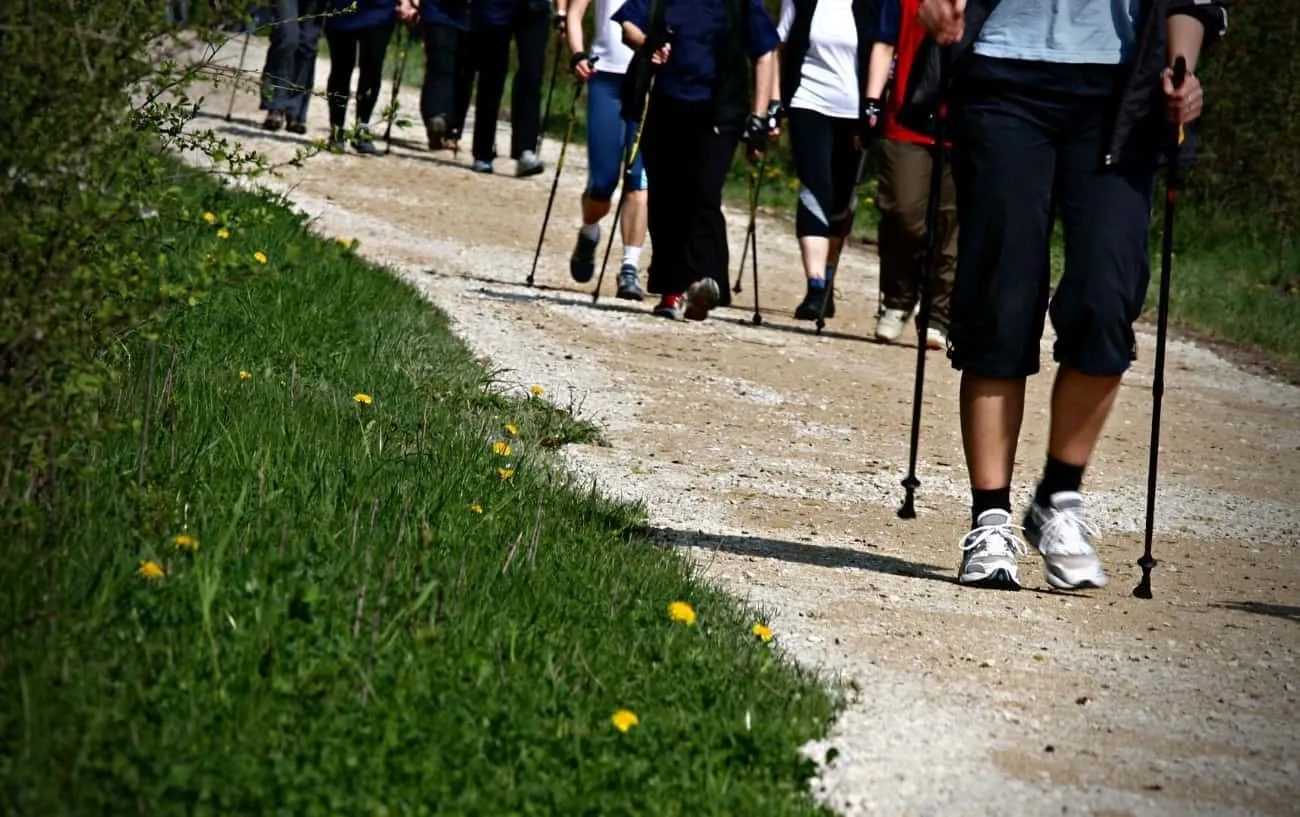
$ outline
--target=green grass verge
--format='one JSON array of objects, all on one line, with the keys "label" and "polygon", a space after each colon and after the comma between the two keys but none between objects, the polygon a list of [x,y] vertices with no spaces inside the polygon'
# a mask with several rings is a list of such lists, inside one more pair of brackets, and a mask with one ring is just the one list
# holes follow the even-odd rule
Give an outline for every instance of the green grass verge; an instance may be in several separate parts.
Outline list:
[{"label": "green grass verge", "polygon": [[[9,542],[0,572],[0,812],[17,814],[813,814],[804,785],[813,768],[796,747],[824,733],[835,706],[834,693],[750,633],[760,615],[705,585],[678,551],[651,546],[639,532],[643,513],[570,483],[548,448],[596,437],[596,429],[519,387],[513,397],[450,333],[447,318],[387,272],[365,264],[352,250],[305,233],[302,218],[276,202],[191,177],[174,222],[147,235],[165,263],[226,265],[246,282],[218,288],[206,300],[116,350],[128,368],[104,409],[125,420],[51,506],[42,537]],[[693,627],[669,619],[667,606],[680,599],[694,606]],[[623,734],[610,721],[620,707],[634,711],[641,722]],[[147,561],[165,574],[150,581],[139,572]],[[193,536],[196,548],[178,547],[177,535]]]}]

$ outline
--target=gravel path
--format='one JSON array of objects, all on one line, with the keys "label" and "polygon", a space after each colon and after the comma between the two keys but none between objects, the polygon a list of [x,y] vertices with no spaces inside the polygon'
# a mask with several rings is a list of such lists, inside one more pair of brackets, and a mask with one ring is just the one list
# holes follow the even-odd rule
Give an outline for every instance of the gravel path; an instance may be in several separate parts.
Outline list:
[{"label": "gravel path", "polygon": [[[820,338],[790,316],[803,290],[792,226],[785,220],[760,222],[764,325],[750,325],[752,286],[704,323],[676,324],[650,316],[651,304],[615,301],[611,274],[598,305],[566,275],[586,163],[579,145],[569,151],[535,289],[524,286],[560,145],[545,140],[546,176],[515,180],[507,159],[490,178],[469,173],[467,154],[427,153],[417,127],[385,158],[320,155],[276,182],[327,236],[360,237],[363,255],[388,266],[451,316],[457,333],[519,389],[540,382],[552,399],[603,425],[611,446],[571,446],[563,453],[572,471],[611,495],[643,500],[663,545],[686,549],[714,582],[768,610],[779,643],[790,655],[859,690],[826,741],[805,748],[821,765],[814,794],[844,815],[1300,815],[1296,659],[1300,626],[1300,389],[1240,371],[1208,349],[1176,340],[1168,350],[1154,601],[1133,599],[1144,509],[1153,338],[1146,335],[1088,476],[1090,510],[1104,533],[1098,548],[1113,580],[1107,589],[1079,594],[1053,592],[1033,560],[1022,564],[1026,590],[1014,594],[964,589],[953,584],[967,501],[956,407],[957,378],[940,355],[929,357],[916,520],[897,519],[907,452],[915,347],[869,342],[876,299],[877,258],[865,249],[846,252],[835,319]],[[1044,375],[1032,380],[1015,493],[1021,509],[1044,456],[1051,331],[1043,343]],[[216,115],[195,120],[283,160],[302,140],[262,132],[253,94],[240,94],[234,123],[224,123],[225,88],[204,105]],[[312,103],[310,139],[326,136],[323,100]],[[741,247],[745,214],[727,212],[733,248]],[[263,50],[255,40],[245,65],[260,68]],[[217,58],[237,63],[240,44],[233,42]],[[413,89],[402,97],[403,110],[419,110]],[[322,89],[329,64],[322,60],[316,80]]]}]

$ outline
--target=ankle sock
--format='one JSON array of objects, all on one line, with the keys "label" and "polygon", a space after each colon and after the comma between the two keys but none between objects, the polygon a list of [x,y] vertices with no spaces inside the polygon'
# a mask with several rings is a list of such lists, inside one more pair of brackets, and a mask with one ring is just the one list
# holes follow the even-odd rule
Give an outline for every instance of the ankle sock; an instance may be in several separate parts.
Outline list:
[{"label": "ankle sock", "polygon": [[825,279],[819,278],[811,278],[807,280],[807,285],[810,290],[820,290],[824,289],[826,283]]},{"label": "ankle sock", "polygon": [[593,241],[598,241],[601,233],[599,222],[591,224],[584,224],[579,232],[586,238]]},{"label": "ankle sock", "polygon": [[1082,479],[1086,466],[1076,466],[1065,463],[1048,454],[1042,478],[1036,490],[1034,501],[1041,507],[1049,506],[1053,494],[1064,491],[1077,492],[1081,488]]},{"label": "ankle sock", "polygon": [[642,247],[636,247],[624,246],[622,264],[624,266],[631,266],[635,268],[639,268],[639,261],[642,251]]},{"label": "ankle sock", "polygon": [[972,528],[976,525],[981,514],[990,510],[1002,510],[1010,513],[1010,486],[997,489],[972,489]]}]

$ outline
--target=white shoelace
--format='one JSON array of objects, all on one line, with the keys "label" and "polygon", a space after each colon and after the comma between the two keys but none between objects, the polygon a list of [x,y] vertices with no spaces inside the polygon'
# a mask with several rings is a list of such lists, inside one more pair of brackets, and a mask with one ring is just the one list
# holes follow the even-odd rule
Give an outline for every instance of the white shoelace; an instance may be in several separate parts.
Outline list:
[{"label": "white shoelace", "polygon": [[1041,527],[1041,540],[1050,552],[1061,555],[1086,555],[1095,552],[1088,537],[1096,540],[1101,538],[1101,533],[1083,514],[1081,508],[1071,508],[1063,509],[1054,508],[1050,514],[1040,515],[1047,516]]},{"label": "white shoelace", "polygon": [[974,550],[983,546],[985,554],[995,556],[1011,556],[1013,550],[1021,556],[1028,556],[1028,546],[1013,532],[1024,528],[1009,522],[1001,525],[985,525],[974,528],[964,535],[959,544],[963,551]]}]

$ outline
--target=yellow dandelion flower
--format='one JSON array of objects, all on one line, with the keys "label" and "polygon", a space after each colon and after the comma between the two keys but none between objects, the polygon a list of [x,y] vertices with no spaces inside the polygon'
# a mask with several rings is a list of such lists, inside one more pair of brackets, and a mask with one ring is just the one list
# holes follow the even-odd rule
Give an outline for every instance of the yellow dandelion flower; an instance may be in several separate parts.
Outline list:
[{"label": "yellow dandelion flower", "polygon": [[696,618],[696,614],[692,607],[689,603],[682,601],[674,601],[668,605],[668,615],[671,620],[678,622],[683,623],[688,627],[694,625]]},{"label": "yellow dandelion flower", "polygon": [[224,240],[230,238],[230,231],[223,227],[217,231],[217,238]]},{"label": "yellow dandelion flower", "polygon": [[373,403],[373,398],[369,395],[365,393],[358,393],[353,396],[354,401],[359,404],[370,405]]},{"label": "yellow dandelion flower", "polygon": [[519,430],[516,425],[507,423],[504,427],[505,432],[510,436],[514,437],[518,436]]},{"label": "yellow dandelion flower", "polygon": [[259,250],[254,253],[253,256],[254,260],[261,264],[267,264],[268,258],[265,253]]},{"label": "yellow dandelion flower", "polygon": [[337,237],[336,241],[340,246],[346,249],[350,249],[352,246],[352,240],[347,238],[341,237]]},{"label": "yellow dandelion flower", "polygon": [[501,441],[494,442],[493,449],[494,453],[501,456],[511,456],[512,450],[508,443]]},{"label": "yellow dandelion flower", "polygon": [[534,397],[540,396],[544,394],[544,390],[542,386],[534,384],[530,388],[530,392]]},{"label": "yellow dandelion flower", "polygon": [[202,217],[205,222],[209,224],[214,224],[217,220],[215,214],[209,211],[204,213]]},{"label": "yellow dandelion flower", "polygon": [[239,378],[242,380],[247,380],[252,379],[253,375],[249,372],[245,370],[241,370],[239,373]]},{"label": "yellow dandelion flower", "polygon": [[625,709],[618,709],[611,717],[611,724],[622,733],[627,733],[631,727],[639,725],[639,717],[632,711]]},{"label": "yellow dandelion flower", "polygon": [[480,503],[473,503],[467,506],[467,510],[472,513],[477,514],[483,514],[483,509]]},{"label": "yellow dandelion flower", "polygon": [[773,634],[772,630],[767,626],[761,623],[755,623],[751,629],[752,634],[756,637],[765,642],[771,641]]},{"label": "yellow dandelion flower", "polygon": [[197,539],[187,534],[178,534],[173,539],[173,543],[176,549],[181,550],[196,550],[200,544]]},{"label": "yellow dandelion flower", "polygon": [[163,570],[159,564],[152,560],[143,560],[138,570],[138,574],[145,579],[150,581],[160,579],[165,575]]},{"label": "yellow dandelion flower", "polygon": [[508,481],[513,479],[515,472],[514,468],[502,467],[498,469],[498,473],[502,481]]}]

